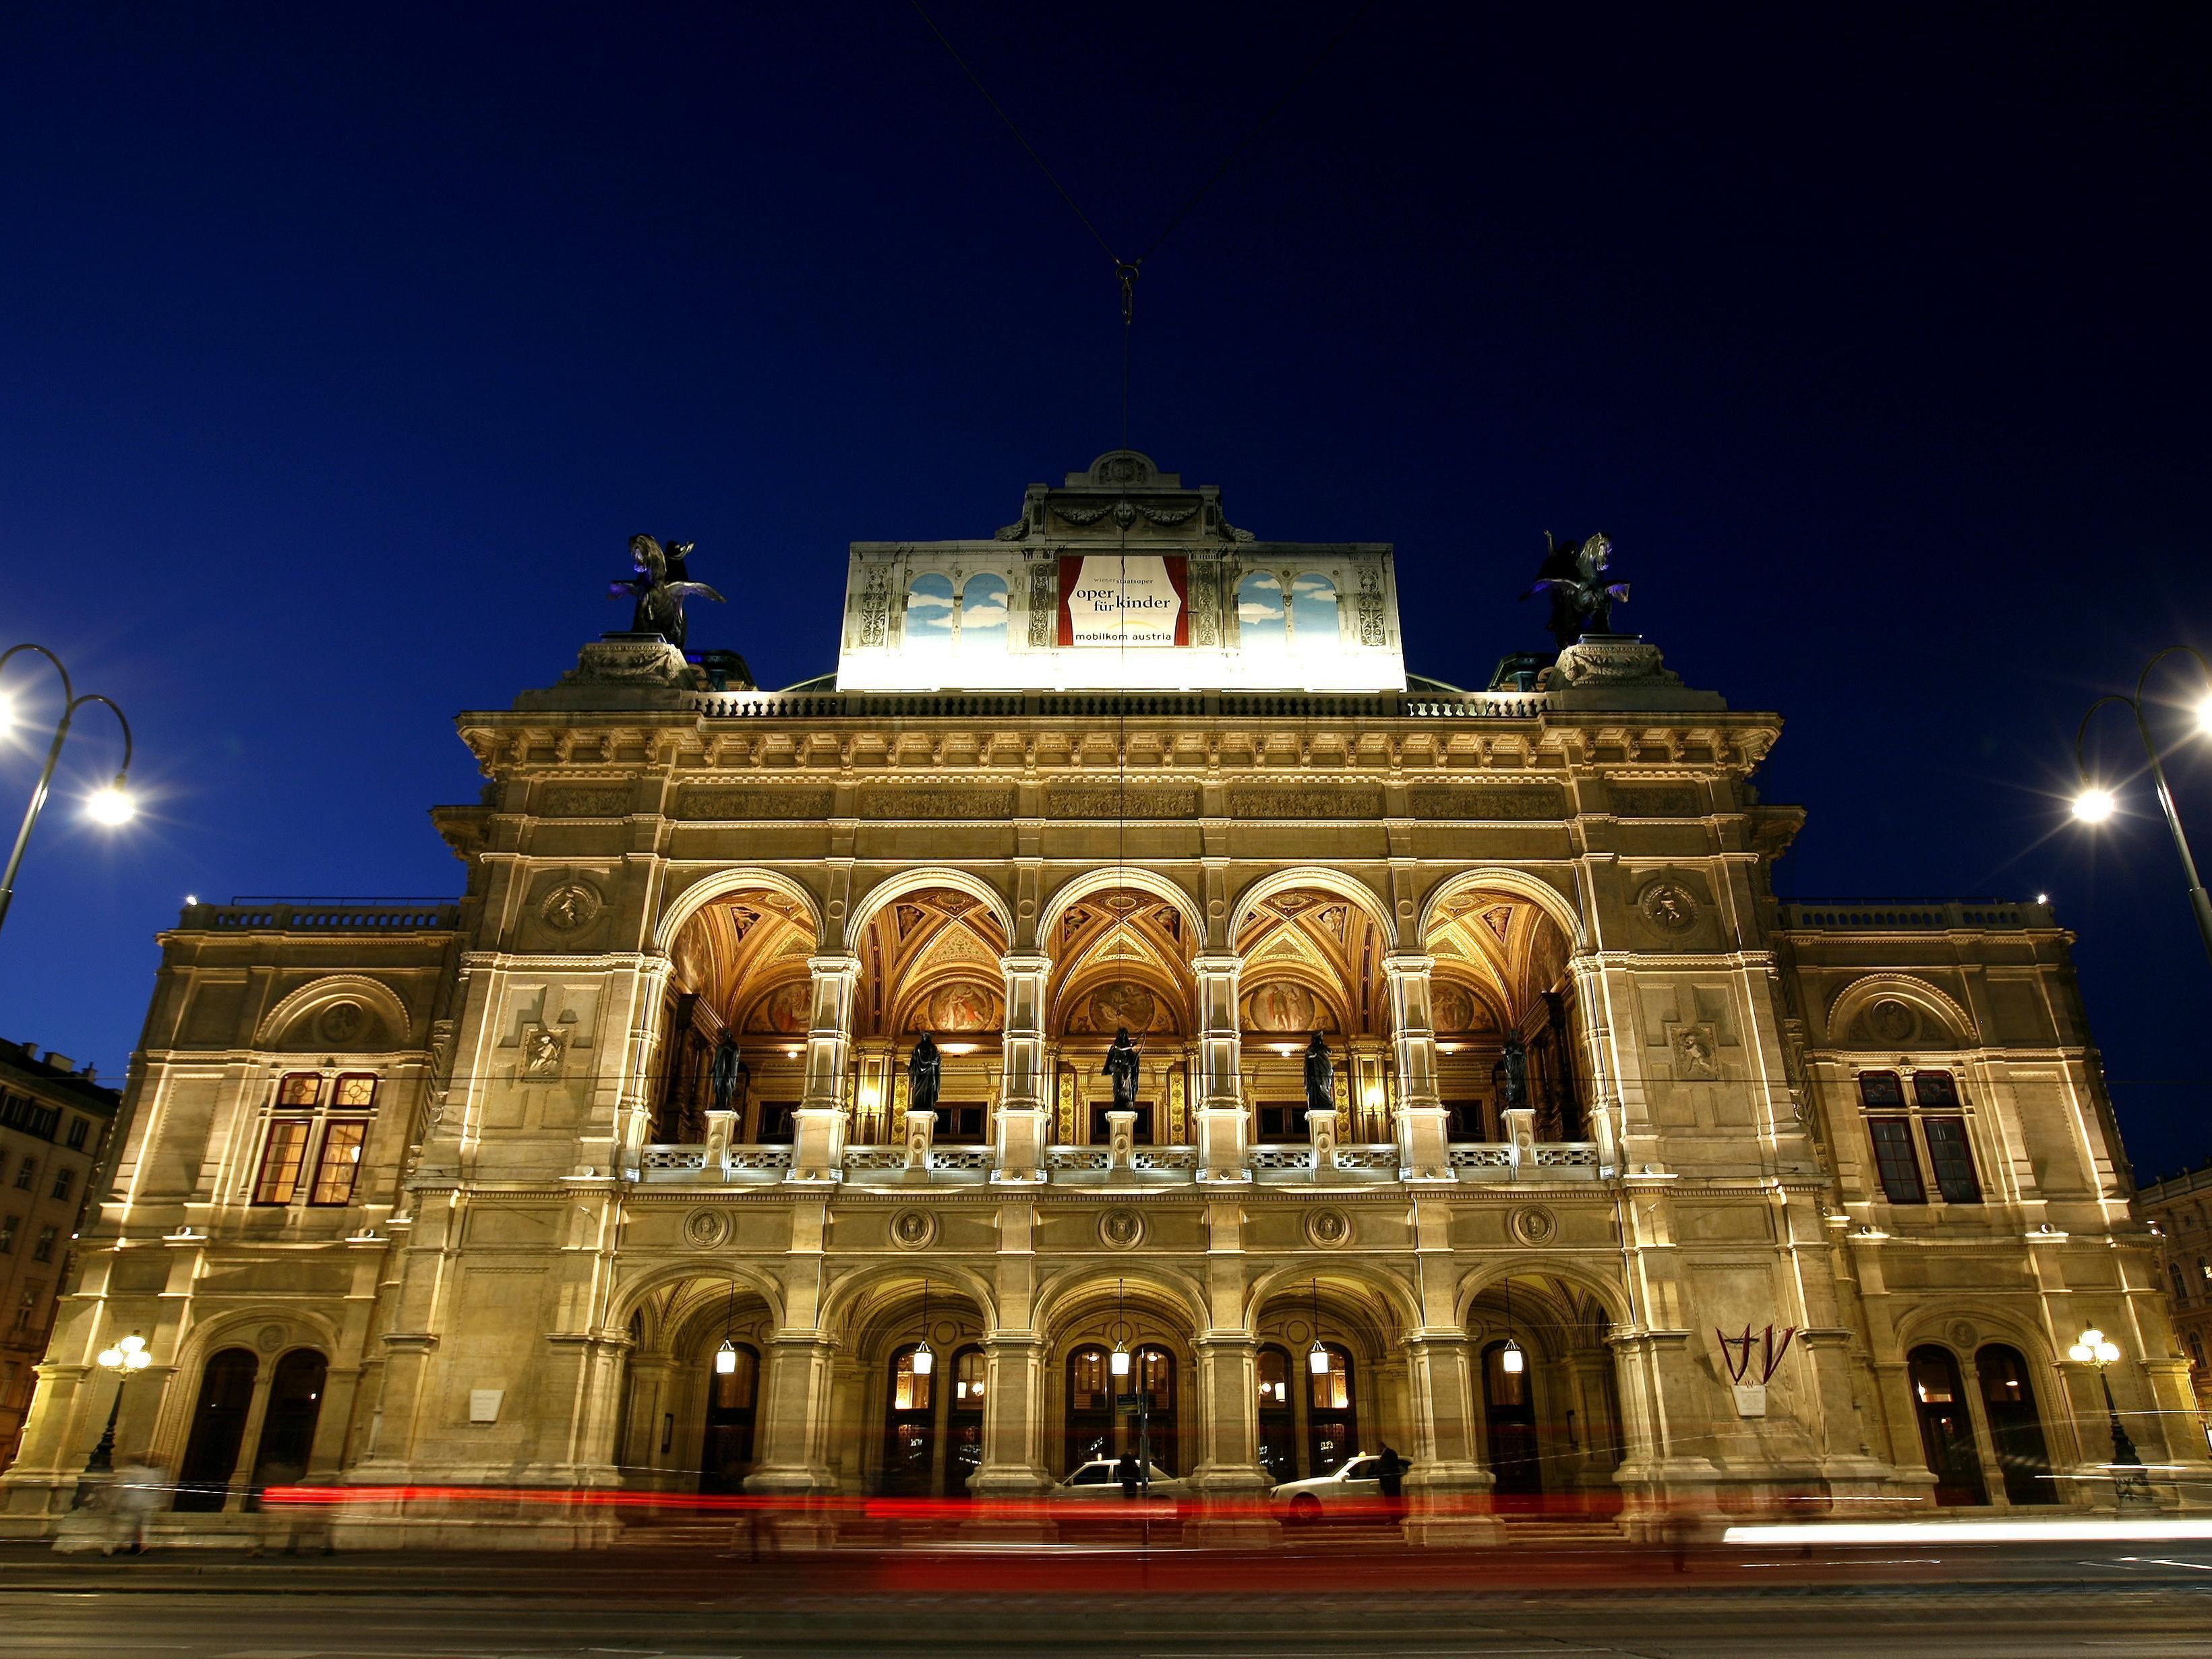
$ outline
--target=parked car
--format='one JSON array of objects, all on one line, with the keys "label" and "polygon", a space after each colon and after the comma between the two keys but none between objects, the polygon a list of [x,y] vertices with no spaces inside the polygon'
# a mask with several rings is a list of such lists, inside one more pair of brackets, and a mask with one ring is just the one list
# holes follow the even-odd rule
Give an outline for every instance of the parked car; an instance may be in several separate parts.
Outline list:
[{"label": "parked car", "polygon": [[[1099,1458],[1085,1462],[1045,1495],[1054,1501],[1121,1501],[1124,1495],[1115,1472],[1118,1459]],[[1192,1495],[1188,1482],[1170,1475],[1156,1463],[1152,1465],[1149,1496],[1154,1498],[1180,1498]]]},{"label": "parked car", "polygon": [[1352,1457],[1332,1473],[1276,1486],[1271,1492],[1271,1504],[1274,1510],[1292,1523],[1311,1523],[1333,1515],[1340,1518],[1364,1512],[1379,1516],[1386,1511],[1381,1495],[1381,1458],[1373,1455]]}]

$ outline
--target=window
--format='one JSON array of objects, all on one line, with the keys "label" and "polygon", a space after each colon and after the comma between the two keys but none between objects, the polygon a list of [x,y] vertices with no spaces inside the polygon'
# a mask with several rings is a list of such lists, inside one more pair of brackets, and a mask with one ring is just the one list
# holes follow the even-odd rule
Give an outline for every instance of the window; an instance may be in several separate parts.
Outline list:
[{"label": "window", "polygon": [[760,1108],[759,1138],[763,1145],[792,1145],[795,1138],[795,1113],[800,1103],[797,1102],[766,1102]]},{"label": "window", "polygon": [[1288,1404],[1289,1358],[1284,1351],[1271,1346],[1261,1349],[1257,1364],[1258,1397],[1261,1410],[1285,1407]]},{"label": "window", "polygon": [[939,1103],[935,1109],[936,1124],[933,1137],[937,1142],[950,1145],[981,1145],[985,1139],[985,1107],[981,1104]]},{"label": "window", "polygon": [[1350,1407],[1350,1387],[1347,1354],[1333,1344],[1327,1346],[1328,1367],[1326,1370],[1310,1373],[1311,1386],[1310,1406],[1320,1411],[1345,1411]]},{"label": "window", "polygon": [[317,1073],[291,1073],[280,1079],[276,1104],[281,1109],[312,1109],[319,1104],[323,1079]]},{"label": "window", "polygon": [[54,1200],[65,1200],[71,1196],[74,1188],[75,1170],[64,1169],[57,1173],[52,1189],[52,1196]]},{"label": "window", "polygon": [[252,1201],[258,1205],[285,1205],[292,1202],[300,1185],[312,1121],[301,1118],[272,1119]]},{"label": "window", "polygon": [[1113,1465],[1109,1462],[1094,1462],[1087,1464],[1074,1474],[1067,1483],[1073,1486],[1106,1485],[1112,1478]]},{"label": "window", "polygon": [[926,1411],[931,1407],[934,1371],[917,1375],[914,1362],[915,1350],[912,1346],[901,1350],[894,1362],[891,1408],[894,1412]]},{"label": "window", "polygon": [[1912,1079],[1913,1093],[1916,1104],[1923,1109],[1955,1109],[1960,1104],[1953,1075],[1947,1072],[1919,1072]]},{"label": "window", "polygon": [[55,1225],[48,1225],[41,1228],[32,1251],[32,1261],[42,1263],[51,1262],[59,1231]]},{"label": "window", "polygon": [[317,1206],[343,1206],[350,1201],[356,1179],[362,1147],[368,1125],[363,1121],[333,1121],[325,1130],[309,1202]]},{"label": "window", "polygon": [[2209,1282],[2212,1282],[2212,1266],[2209,1266],[2205,1258],[2200,1256],[2196,1263],[2199,1278]]},{"label": "window", "polygon": [[2189,1300],[2186,1279],[2179,1262],[2168,1262],[2168,1268],[2172,1294],[2177,1305],[2186,1305]]},{"label": "window", "polygon": [[15,1236],[21,1224],[21,1217],[12,1215],[0,1218],[0,1255],[13,1254]]},{"label": "window", "polygon": [[1296,1144],[1304,1142],[1309,1138],[1301,1121],[1306,1108],[1303,1102],[1293,1103],[1261,1104],[1259,1108],[1259,1141],[1270,1144]]},{"label": "window", "polygon": [[1898,1074],[1891,1072],[1869,1072],[1859,1074],[1858,1081],[1863,1103],[1870,1108],[1901,1108],[1905,1103],[1903,1091]]},{"label": "window", "polygon": [[1981,1199],[1964,1118],[1943,1116],[1923,1118],[1922,1126],[1939,1194],[1946,1203],[1978,1204]]},{"label": "window", "polygon": [[2192,1332],[2185,1337],[2192,1368],[2202,1370],[2205,1368],[2205,1353],[2199,1337]]},{"label": "window", "polygon": [[15,1184],[17,1189],[28,1190],[33,1188],[38,1168],[37,1159],[33,1157],[26,1157],[20,1168]]},{"label": "window", "polygon": [[365,1074],[346,1074],[336,1079],[331,1105],[337,1109],[367,1109],[374,1107],[378,1081],[376,1076]]},{"label": "window", "polygon": [[1908,1120],[1899,1117],[1869,1118],[1869,1122],[1879,1175],[1885,1195],[1892,1203],[1925,1203],[1925,1194],[1914,1152]]},{"label": "window", "polygon": [[1485,1138],[1483,1103],[1479,1100],[1444,1102],[1448,1115],[1448,1140],[1454,1142],[1481,1142]]},{"label": "window", "polygon": [[34,1316],[44,1289],[43,1281],[28,1281],[24,1286],[13,1317],[11,1330],[26,1332],[33,1328]]},{"label": "window", "polygon": [[80,1117],[72,1117],[67,1133],[67,1146],[71,1150],[83,1150],[86,1146],[90,1127],[90,1120]]},{"label": "window", "polygon": [[1147,1410],[1153,1413],[1169,1412],[1174,1409],[1174,1363],[1171,1355],[1158,1346],[1140,1347],[1136,1355],[1137,1391],[1145,1397]]},{"label": "window", "polygon": [[955,1410],[975,1410],[981,1408],[986,1388],[986,1356],[980,1348],[970,1347],[962,1351],[957,1358],[954,1368],[955,1387],[954,1405]]},{"label": "window", "polygon": [[1107,1381],[1107,1356],[1104,1349],[1093,1346],[1082,1349],[1071,1357],[1069,1364],[1069,1407],[1072,1411],[1105,1411],[1111,1408]]}]

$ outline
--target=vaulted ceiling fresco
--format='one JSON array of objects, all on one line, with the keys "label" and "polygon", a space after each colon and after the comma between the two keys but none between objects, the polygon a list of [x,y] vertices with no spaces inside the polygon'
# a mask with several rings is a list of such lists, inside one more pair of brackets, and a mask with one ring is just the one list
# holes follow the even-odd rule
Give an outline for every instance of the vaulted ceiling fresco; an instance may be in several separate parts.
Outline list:
[{"label": "vaulted ceiling fresco", "polygon": [[1096,894],[1068,908],[1047,945],[1054,962],[1048,988],[1053,1031],[1063,1035],[1111,1036],[1121,1026],[1136,1034],[1186,1035],[1195,1029],[1193,982],[1188,963],[1194,944],[1187,921],[1176,907],[1141,891],[1118,890]]},{"label": "vaulted ceiling fresco", "polygon": [[1244,962],[1240,981],[1240,1023],[1244,1030],[1289,1036],[1320,1031],[1333,1035],[1383,1035],[1389,1024],[1382,963],[1387,947],[1381,928],[1367,908],[1339,894],[1301,888],[1277,895],[1257,906],[1243,924],[1236,945]]},{"label": "vaulted ceiling fresco", "polygon": [[801,1036],[809,1025],[809,959],[814,946],[813,927],[802,906],[778,893],[753,890],[730,895],[705,907],[683,928],[672,949],[676,990],[700,995],[731,1029],[756,1035]]},{"label": "vaulted ceiling fresco", "polygon": [[877,911],[864,928],[858,946],[861,967],[854,1023],[855,1036],[897,1037],[927,1031],[939,1036],[1000,1032],[1004,1025],[1004,975],[1000,960],[1007,948],[1004,933],[988,905],[956,888],[932,888],[902,894]]},{"label": "vaulted ceiling fresco", "polygon": [[1442,903],[1423,943],[1437,963],[1432,976],[1432,1021],[1439,1036],[1478,1033],[1519,1024],[1535,999],[1558,985],[1568,956],[1568,941],[1556,923],[1538,906],[1508,894],[1478,890],[1452,896]]}]

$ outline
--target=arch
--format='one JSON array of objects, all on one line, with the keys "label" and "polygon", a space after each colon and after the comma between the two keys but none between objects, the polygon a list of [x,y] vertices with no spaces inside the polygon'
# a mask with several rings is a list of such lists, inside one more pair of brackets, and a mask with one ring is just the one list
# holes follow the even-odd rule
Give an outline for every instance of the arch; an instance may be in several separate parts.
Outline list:
[{"label": "arch", "polygon": [[1577,905],[1549,883],[1524,871],[1508,866],[1486,866],[1466,871],[1437,884],[1422,898],[1412,940],[1416,946],[1427,939],[1445,901],[1470,890],[1497,891],[1525,900],[1544,912],[1565,933],[1573,955],[1589,949],[1589,937]]},{"label": "arch", "polygon": [[341,1000],[358,1000],[368,1005],[382,1022],[389,1041],[374,1048],[346,1050],[336,1044],[309,1045],[357,1053],[408,1047],[413,1029],[413,1021],[402,999],[385,982],[362,975],[341,973],[322,976],[284,996],[256,1028],[254,1047],[273,1049],[282,1042],[287,1031],[304,1016],[324,1006]]},{"label": "arch", "polygon": [[1357,1282],[1370,1291],[1395,1315],[1398,1328],[1380,1332],[1386,1342],[1419,1330],[1422,1323],[1417,1294],[1412,1286],[1385,1269],[1353,1259],[1334,1257],[1323,1261],[1305,1256],[1280,1262],[1246,1285],[1243,1310],[1246,1329],[1255,1329],[1268,1303],[1279,1297],[1295,1300],[1300,1284],[1320,1278],[1326,1297],[1329,1280]]},{"label": "arch", "polygon": [[822,908],[816,896],[797,881],[787,875],[758,866],[719,867],[693,881],[665,902],[653,936],[653,951],[667,956],[685,924],[713,901],[738,892],[757,889],[774,892],[802,907],[813,928],[818,952],[826,944]]},{"label": "arch", "polygon": [[319,1347],[296,1346],[283,1353],[276,1364],[252,1461],[249,1486],[255,1492],[268,1486],[295,1484],[307,1474],[328,1378],[329,1358]]},{"label": "arch", "polygon": [[696,1256],[655,1267],[629,1282],[617,1284],[605,1325],[611,1328],[625,1328],[633,1316],[641,1315],[656,1345],[673,1336],[690,1315],[687,1310],[663,1325],[663,1311],[651,1308],[650,1298],[668,1285],[694,1279],[734,1280],[760,1297],[769,1309],[775,1328],[781,1328],[786,1320],[781,1288],[772,1277],[743,1260],[727,1256]]},{"label": "arch", "polygon": [[1003,575],[989,571],[969,575],[961,589],[959,641],[963,649],[975,645],[995,645],[1003,650],[1007,637],[1010,611],[1008,583]]},{"label": "arch", "polygon": [[[1909,974],[1887,972],[1866,975],[1848,982],[1829,1000],[1824,1047],[1887,1054],[1912,1052],[1914,1048],[1958,1048],[1975,1046],[1979,1041],[1973,1017],[1961,1004],[1933,983]],[[1948,1029],[1948,1043],[1908,1041],[1870,1046],[1858,1041],[1852,1030],[1862,1015],[1877,1000],[1885,996],[1917,1006],[1924,1015]]]},{"label": "arch", "polygon": [[933,570],[916,575],[908,586],[902,608],[902,632],[904,642],[910,645],[950,644],[952,637],[952,620],[955,608],[953,583],[949,574]]},{"label": "arch", "polygon": [[1152,1296],[1169,1304],[1185,1322],[1194,1336],[1212,1328],[1204,1286],[1183,1271],[1157,1261],[1139,1259],[1118,1273],[1105,1266],[1087,1265],[1072,1268],[1040,1287],[1033,1308],[1033,1327],[1052,1344],[1061,1328],[1091,1310],[1093,1304],[1109,1304],[1115,1299],[1117,1285],[1124,1296]]},{"label": "arch", "polygon": [[888,904],[904,893],[933,888],[948,888],[959,891],[986,905],[999,925],[1002,936],[1011,942],[1016,938],[1011,906],[1003,893],[971,873],[951,866],[908,866],[881,878],[853,902],[844,928],[842,949],[856,951],[868,923]]},{"label": "arch", "polygon": [[870,1292],[890,1285],[911,1282],[916,1285],[915,1299],[919,1301],[919,1281],[923,1279],[971,1303],[981,1316],[985,1336],[995,1334],[1000,1328],[997,1301],[988,1281],[969,1268],[932,1256],[872,1263],[834,1279],[821,1293],[817,1324],[823,1333],[840,1329],[852,1321]]},{"label": "arch", "polygon": [[1311,640],[1324,640],[1332,645],[1340,639],[1342,631],[1341,603],[1338,585],[1323,572],[1304,569],[1293,577],[1288,599],[1292,640],[1302,648]]},{"label": "arch", "polygon": [[1454,1322],[1462,1331],[1469,1326],[1474,1304],[1510,1278],[1526,1280],[1556,1280],[1588,1293],[1601,1307],[1608,1322],[1618,1327],[1632,1324],[1628,1297],[1623,1286],[1581,1265],[1548,1255],[1520,1257],[1496,1265],[1486,1265],[1471,1270],[1460,1279],[1454,1298]]},{"label": "arch", "polygon": [[244,1449],[244,1434],[260,1370],[259,1356],[250,1347],[229,1345],[210,1353],[198,1369],[186,1441],[179,1467],[173,1508],[179,1511],[215,1512],[223,1509]]},{"label": "arch", "polygon": [[1253,570],[1240,577],[1235,591],[1235,605],[1238,625],[1237,636],[1240,648],[1285,649],[1289,644],[1289,617],[1279,577],[1272,570]]},{"label": "arch", "polygon": [[1193,943],[1207,939],[1207,932],[1198,899],[1180,884],[1149,867],[1139,866],[1100,866],[1073,877],[1056,889],[1040,908],[1036,936],[1040,942],[1051,940],[1068,908],[1093,894],[1120,890],[1145,892],[1176,907],[1188,927]]},{"label": "arch", "polygon": [[1399,935],[1386,899],[1365,883],[1334,869],[1299,865],[1258,878],[1247,885],[1233,902],[1224,941],[1231,950],[1260,904],[1283,893],[1304,888],[1328,892],[1358,905],[1374,922],[1385,941],[1399,941]]}]

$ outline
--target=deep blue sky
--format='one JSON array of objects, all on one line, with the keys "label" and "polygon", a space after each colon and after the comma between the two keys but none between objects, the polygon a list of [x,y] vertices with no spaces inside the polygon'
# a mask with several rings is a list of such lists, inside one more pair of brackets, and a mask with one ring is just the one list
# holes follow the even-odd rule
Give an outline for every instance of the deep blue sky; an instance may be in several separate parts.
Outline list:
[{"label": "deep blue sky", "polygon": [[[75,806],[113,750],[97,719],[74,748],[0,945],[0,1031],[120,1070],[142,1019],[161,928],[185,893],[445,894],[461,877],[423,813],[478,787],[449,718],[551,680],[620,610],[598,596],[635,529],[696,538],[697,571],[737,599],[701,610],[693,643],[740,647],[767,684],[830,668],[847,541],[982,534],[1015,517],[1023,485],[1080,466],[1117,440],[1115,296],[1103,258],[908,9],[888,2],[794,8],[23,6],[0,24],[0,635],[45,641],[132,713],[152,818],[121,837],[83,826]],[[1265,537],[1395,542],[1414,666],[1464,684],[1541,635],[1536,606],[1516,606],[1545,530],[1611,532],[1636,599],[1623,614],[1690,679],[1790,722],[1762,787],[1813,814],[1778,882],[1801,896],[2051,895],[2068,926],[2141,1173],[2207,1154],[2209,970],[2150,806],[2094,839],[2066,825],[2057,798],[2081,709],[2162,644],[2208,639],[2208,112],[2212,8],[1430,8],[1382,0],[1146,269],[1139,289],[1133,439]],[[1139,246],[1339,25],[1349,5],[1041,7],[939,0],[935,15],[1118,246]],[[2189,760],[2179,771],[2212,854],[2212,775]],[[9,822],[33,771],[20,752],[0,759]]]}]

